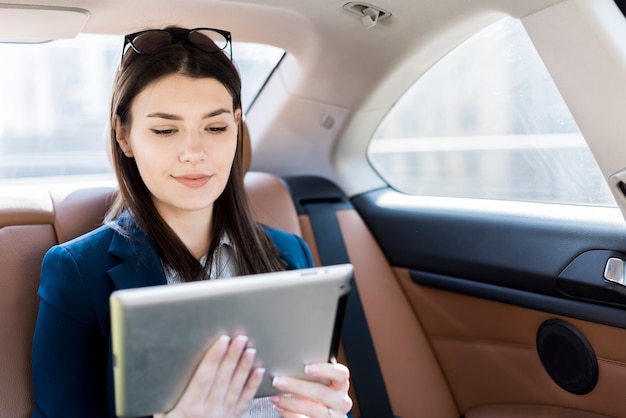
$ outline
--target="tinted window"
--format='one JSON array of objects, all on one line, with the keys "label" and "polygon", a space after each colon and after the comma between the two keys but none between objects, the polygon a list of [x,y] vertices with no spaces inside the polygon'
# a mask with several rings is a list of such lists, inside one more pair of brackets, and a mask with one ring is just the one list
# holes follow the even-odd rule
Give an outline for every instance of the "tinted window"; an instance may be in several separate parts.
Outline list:
[{"label": "tinted window", "polygon": [[411,194],[513,200],[606,206],[617,206],[593,157],[568,109],[519,20],[507,18],[482,31],[464,43],[439,62],[413,85],[384,119],[369,146],[368,155],[371,162],[385,180],[397,190]]}]

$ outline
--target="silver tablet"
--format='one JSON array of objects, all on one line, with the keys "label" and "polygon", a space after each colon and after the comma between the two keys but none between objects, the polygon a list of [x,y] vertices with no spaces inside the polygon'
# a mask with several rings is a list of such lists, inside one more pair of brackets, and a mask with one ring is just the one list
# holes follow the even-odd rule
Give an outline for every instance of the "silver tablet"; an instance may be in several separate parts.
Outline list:
[{"label": "silver tablet", "polygon": [[261,397],[278,393],[271,383],[273,376],[282,375],[311,379],[304,372],[304,366],[309,363],[326,361],[335,356],[338,348],[344,310],[353,272],[352,264],[253,275],[216,280],[114,291],[110,299],[116,409],[119,417],[142,416],[168,411],[174,407],[205,351],[219,334],[249,336],[249,345],[257,349],[257,359],[266,370],[265,376],[256,396]]}]

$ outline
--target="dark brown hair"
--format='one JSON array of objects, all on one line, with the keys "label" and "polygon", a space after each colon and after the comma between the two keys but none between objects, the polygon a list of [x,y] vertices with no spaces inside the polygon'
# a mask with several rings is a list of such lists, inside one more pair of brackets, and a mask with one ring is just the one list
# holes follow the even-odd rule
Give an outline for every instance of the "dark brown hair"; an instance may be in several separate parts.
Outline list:
[{"label": "dark brown hair", "polygon": [[[217,247],[221,236],[226,232],[236,250],[235,267],[239,274],[254,274],[284,269],[284,262],[280,259],[276,248],[261,226],[254,220],[244,187],[243,146],[243,130],[241,122],[238,130],[237,147],[226,188],[214,204],[211,229],[212,237],[205,266],[199,263],[176,234],[161,217],[153,203],[151,194],[142,180],[134,159],[124,155],[116,139],[115,122],[118,116],[122,124],[128,126],[132,123],[130,110],[135,97],[150,84],[168,75],[179,74],[196,78],[213,78],[222,83],[232,97],[234,110],[241,108],[241,83],[238,70],[224,52],[206,53],[181,40],[151,55],[139,55],[129,48],[115,76],[111,106],[111,118],[110,147],[113,167],[119,184],[120,191],[116,201],[107,214],[106,221],[112,224],[123,212],[129,212],[139,227],[153,242],[163,263],[178,273],[185,282],[207,278],[207,267],[212,265],[214,251]],[[170,32],[181,31],[179,27],[167,27]]]}]

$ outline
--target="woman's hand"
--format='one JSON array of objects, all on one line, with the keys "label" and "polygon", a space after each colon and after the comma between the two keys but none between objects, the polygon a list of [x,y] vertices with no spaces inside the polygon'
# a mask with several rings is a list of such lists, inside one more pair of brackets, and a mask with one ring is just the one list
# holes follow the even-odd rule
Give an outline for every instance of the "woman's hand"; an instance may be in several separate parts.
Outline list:
[{"label": "woman's hand", "polygon": [[344,365],[333,363],[317,363],[306,366],[305,372],[312,377],[325,379],[330,382],[328,385],[299,379],[279,376],[273,379],[273,385],[286,394],[274,396],[269,398],[283,418],[300,418],[304,417],[317,418],[344,418],[354,405],[348,394],[349,384],[349,370]]},{"label": "woman's hand", "polygon": [[260,368],[254,369],[255,350],[247,347],[248,338],[244,336],[238,336],[231,340],[228,336],[222,336],[209,348],[198,366],[189,384],[174,409],[165,414],[157,414],[154,418],[240,418],[253,398],[261,382],[265,370]]}]

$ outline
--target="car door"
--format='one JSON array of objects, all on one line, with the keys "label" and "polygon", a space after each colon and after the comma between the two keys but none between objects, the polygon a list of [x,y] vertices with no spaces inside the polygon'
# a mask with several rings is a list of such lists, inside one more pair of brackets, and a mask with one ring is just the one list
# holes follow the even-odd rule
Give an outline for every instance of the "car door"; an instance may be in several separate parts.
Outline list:
[{"label": "car door", "polygon": [[622,389],[626,384],[626,290],[623,265],[626,258],[625,186],[626,82],[624,37],[626,22],[612,2],[569,2],[520,19],[504,18],[461,45],[421,77],[383,120],[368,148],[369,161],[390,186],[355,195],[351,201],[386,256],[430,344],[459,411],[469,417],[490,410],[517,417],[504,404],[526,411],[526,416],[544,416],[569,409],[615,417],[626,416],[626,403]]}]

